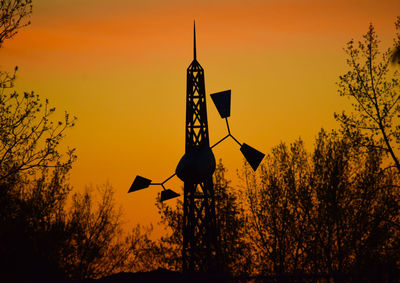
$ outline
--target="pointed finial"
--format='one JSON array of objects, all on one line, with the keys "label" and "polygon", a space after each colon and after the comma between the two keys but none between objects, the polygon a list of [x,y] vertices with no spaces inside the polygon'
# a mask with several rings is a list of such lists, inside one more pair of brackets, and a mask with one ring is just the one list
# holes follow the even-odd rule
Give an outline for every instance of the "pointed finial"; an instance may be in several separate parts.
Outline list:
[{"label": "pointed finial", "polygon": [[195,24],[195,20],[194,22],[194,60],[196,60],[196,35]]}]

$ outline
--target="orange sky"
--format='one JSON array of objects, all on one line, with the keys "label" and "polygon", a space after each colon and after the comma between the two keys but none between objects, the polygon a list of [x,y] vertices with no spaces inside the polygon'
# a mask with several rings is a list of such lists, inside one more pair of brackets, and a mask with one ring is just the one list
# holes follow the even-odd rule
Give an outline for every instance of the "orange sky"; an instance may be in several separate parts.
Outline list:
[{"label": "orange sky", "polygon": [[[80,191],[87,185],[109,182],[115,189],[118,203],[122,205],[128,225],[152,222],[155,226],[159,218],[154,203],[159,188],[152,188],[132,194],[125,194],[137,173],[159,182],[172,174],[184,150],[184,134],[186,69],[192,59],[192,31],[195,18],[197,33],[197,58],[204,68],[207,94],[228,89],[232,89],[232,115],[230,122],[233,133],[238,139],[268,153],[272,147],[282,141],[290,142],[301,136],[309,147],[321,126],[329,129],[337,126],[332,112],[342,110],[348,102],[337,95],[335,81],[346,69],[343,47],[352,38],[358,39],[367,31],[370,21],[374,24],[384,46],[388,47],[394,35],[394,21],[400,13],[400,1],[310,0],[273,0],[269,1],[241,0],[165,1],[159,0],[136,1],[128,0],[103,1],[97,0],[35,0],[31,26],[24,29],[12,40],[6,41],[0,53],[0,70],[11,70],[15,64],[19,66],[17,90],[32,90],[49,99],[61,116],[65,110],[78,117],[77,126],[67,135],[66,144],[77,148],[78,159],[71,174],[71,184]],[[228,141],[213,150],[217,159],[222,158],[229,171],[228,176],[236,182],[236,169],[241,167],[242,157],[234,141]],[[213,143],[226,134],[224,121],[220,119],[212,101],[208,99],[210,142]],[[175,179],[167,186],[180,192],[182,183]]]}]

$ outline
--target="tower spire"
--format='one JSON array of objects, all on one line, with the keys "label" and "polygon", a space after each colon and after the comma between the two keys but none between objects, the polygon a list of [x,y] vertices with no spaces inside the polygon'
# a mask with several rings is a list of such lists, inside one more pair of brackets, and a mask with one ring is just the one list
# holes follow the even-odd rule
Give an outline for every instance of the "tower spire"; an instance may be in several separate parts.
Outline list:
[{"label": "tower spire", "polygon": [[194,23],[194,47],[193,45],[194,51],[194,60],[196,60],[196,35],[195,24],[195,20]]}]

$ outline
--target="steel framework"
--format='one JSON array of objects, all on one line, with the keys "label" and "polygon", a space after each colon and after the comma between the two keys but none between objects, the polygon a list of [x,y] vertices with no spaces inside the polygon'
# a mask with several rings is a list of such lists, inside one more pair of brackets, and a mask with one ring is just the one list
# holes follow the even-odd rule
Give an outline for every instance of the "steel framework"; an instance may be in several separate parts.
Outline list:
[{"label": "steel framework", "polygon": [[[218,238],[216,226],[215,203],[214,189],[212,175],[197,183],[188,181],[184,181],[183,223],[183,248],[182,252],[183,260],[183,272],[210,272],[218,270]],[[196,45],[195,28],[194,31],[194,58],[187,71],[186,112],[185,154],[189,154],[210,147],[209,142],[204,75],[204,70],[198,62],[196,58]]]},{"label": "steel framework", "polygon": [[170,179],[177,175],[184,183],[183,221],[182,226],[183,238],[182,257],[183,261],[182,272],[189,273],[197,272],[204,273],[221,272],[219,237],[217,227],[214,188],[212,176],[215,170],[215,159],[212,149],[223,141],[230,137],[240,146],[240,150],[255,172],[265,155],[245,143],[241,143],[232,135],[229,125],[231,90],[215,93],[210,95],[221,117],[226,120],[228,134],[210,147],[207,114],[204,75],[204,70],[198,62],[196,56],[196,34],[194,25],[194,58],[187,70],[186,113],[185,136],[185,153],[178,164],[175,173],[160,183],[153,182],[149,179],[137,175],[128,192],[132,192],[144,189],[152,185],[160,185],[163,189],[160,196],[161,202],[180,196],[179,194],[164,186]]}]

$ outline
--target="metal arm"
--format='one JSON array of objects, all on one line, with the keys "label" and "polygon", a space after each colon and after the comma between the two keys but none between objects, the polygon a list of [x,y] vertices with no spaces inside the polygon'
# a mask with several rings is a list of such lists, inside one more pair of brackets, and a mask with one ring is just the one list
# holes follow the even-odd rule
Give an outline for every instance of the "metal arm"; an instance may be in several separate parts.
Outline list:
[{"label": "metal arm", "polygon": [[228,132],[228,135],[227,135],[221,139],[216,143],[212,146],[210,147],[213,148],[223,141],[227,138],[230,137],[240,146],[242,146],[242,145],[231,133],[228,121],[228,118],[225,118]]},{"label": "metal arm", "polygon": [[227,135],[212,146],[210,147],[213,148],[223,141],[231,135],[229,134]]},{"label": "metal arm", "polygon": [[162,186],[162,187],[165,191],[166,189],[164,186],[164,184],[176,175],[176,173],[175,173],[169,177],[162,182],[160,183],[152,183],[149,185],[158,185]]}]

